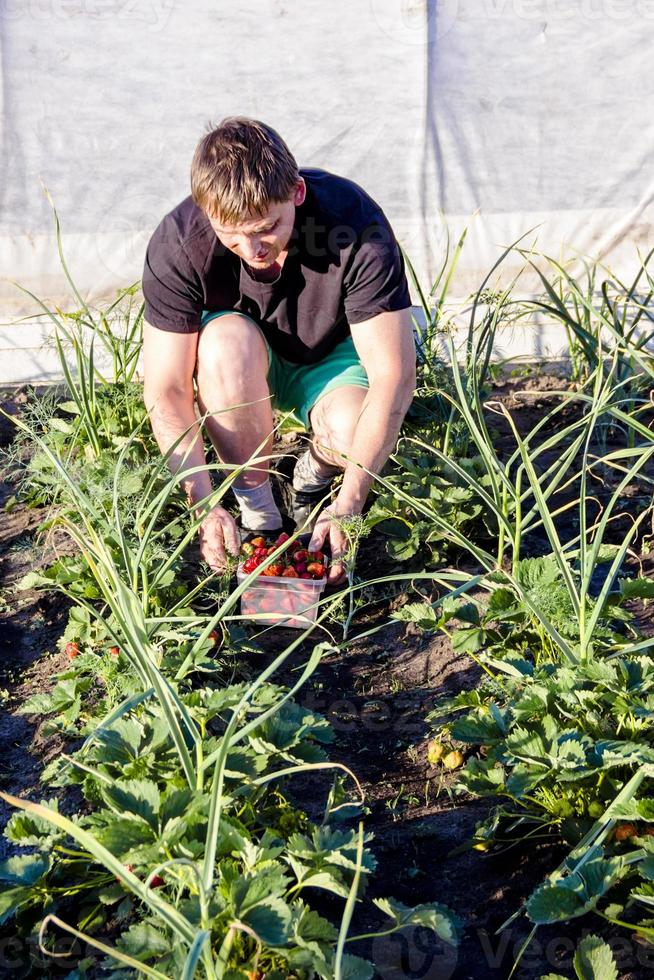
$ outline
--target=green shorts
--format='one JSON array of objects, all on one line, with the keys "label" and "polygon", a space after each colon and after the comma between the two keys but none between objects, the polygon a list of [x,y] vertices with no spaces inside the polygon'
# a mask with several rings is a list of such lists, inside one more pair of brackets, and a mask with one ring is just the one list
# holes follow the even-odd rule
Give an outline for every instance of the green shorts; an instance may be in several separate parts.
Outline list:
[{"label": "green shorts", "polygon": [[[298,365],[287,361],[273,351],[256,322],[243,314],[237,313],[259,328],[268,352],[268,368],[267,379],[272,398],[273,407],[283,412],[291,412],[308,430],[309,426],[309,413],[319,399],[330,391],[343,386],[352,385],[368,388],[368,379],[350,336],[340,343],[319,363],[308,365]],[[236,312],[230,310],[211,312],[205,310],[202,314],[201,328],[215,318]]]}]

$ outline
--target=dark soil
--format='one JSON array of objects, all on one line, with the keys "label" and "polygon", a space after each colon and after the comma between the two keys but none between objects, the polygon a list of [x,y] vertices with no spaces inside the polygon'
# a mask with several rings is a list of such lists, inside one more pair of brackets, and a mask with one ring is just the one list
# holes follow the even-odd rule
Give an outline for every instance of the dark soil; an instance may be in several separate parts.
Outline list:
[{"label": "dark soil", "polygon": [[[456,911],[463,921],[463,940],[456,952],[434,940],[423,928],[356,944],[352,951],[371,957],[382,980],[409,978],[424,980],[506,980],[529,931],[524,916],[518,916],[499,936],[496,930],[517,911],[536,885],[559,863],[566,851],[552,844],[517,846],[498,855],[462,849],[491,807],[487,801],[453,795],[449,787],[454,780],[426,762],[426,745],[431,733],[425,717],[439,699],[478,684],[480,670],[468,656],[455,654],[446,639],[425,637],[399,622],[324,658],[298,700],[328,717],[337,735],[329,755],[355,772],[365,795],[365,829],[375,836],[371,846],[379,864],[367,890],[369,898],[391,896],[411,905],[437,901]],[[0,535],[0,641],[4,655],[0,662],[2,697],[0,784],[6,792],[36,800],[46,795],[38,780],[41,769],[68,744],[59,736],[44,734],[42,720],[17,713],[29,695],[48,688],[51,675],[65,666],[65,656],[54,651],[66,621],[67,608],[60,598],[16,590],[15,585],[26,572],[49,564],[58,550],[35,534],[44,514],[18,505],[3,514]],[[553,971],[572,976],[571,953],[583,932],[599,932],[613,944],[622,980],[642,980],[653,975],[654,949],[624,932],[610,933],[598,919],[586,918],[539,931],[512,976],[533,980]],[[536,423],[567,382],[546,376],[499,381],[492,396],[511,408],[523,432]],[[329,779],[298,783],[294,789],[310,810],[323,808]],[[376,573],[392,574],[390,561],[379,568],[380,541],[372,537],[362,542],[361,567],[364,573],[377,562]],[[368,903],[355,917],[351,934],[362,934],[379,928],[384,918]],[[404,601],[400,595],[367,612],[366,628],[387,620],[390,605]],[[267,659],[292,633],[269,631],[262,642],[262,659]],[[498,445],[511,445],[508,425],[495,413],[487,420],[497,431]],[[634,603],[643,631],[654,634],[652,610]],[[291,683],[297,678],[291,669],[306,658],[308,645],[275,680]],[[645,544],[640,574],[654,574],[654,561]],[[2,404],[10,413],[19,410],[22,392],[6,397]],[[0,511],[13,491],[7,483],[0,485]],[[12,809],[0,803],[0,822],[3,826]],[[62,807],[74,809],[75,800],[62,793]],[[561,425],[570,420],[572,408],[562,411]],[[0,439],[10,435],[0,422]],[[10,848],[3,838],[0,852]]]}]

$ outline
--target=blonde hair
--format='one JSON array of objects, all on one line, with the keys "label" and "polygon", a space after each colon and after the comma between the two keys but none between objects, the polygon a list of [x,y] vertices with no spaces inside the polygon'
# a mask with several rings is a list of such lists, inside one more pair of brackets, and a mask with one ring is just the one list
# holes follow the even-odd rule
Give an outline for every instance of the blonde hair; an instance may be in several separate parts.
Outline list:
[{"label": "blonde hair", "polygon": [[233,224],[251,215],[263,216],[272,204],[289,200],[299,177],[297,164],[287,145],[275,130],[259,121],[245,117],[227,117],[201,139],[195,151],[191,167],[191,191],[194,202],[212,217],[216,217],[228,224]]}]

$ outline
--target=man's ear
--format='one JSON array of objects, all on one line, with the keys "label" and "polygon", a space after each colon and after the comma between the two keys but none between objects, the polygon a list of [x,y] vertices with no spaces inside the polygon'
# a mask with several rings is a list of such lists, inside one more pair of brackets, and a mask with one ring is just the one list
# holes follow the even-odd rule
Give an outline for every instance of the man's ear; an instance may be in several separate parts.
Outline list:
[{"label": "man's ear", "polygon": [[296,185],[295,192],[293,200],[295,206],[300,206],[304,201],[306,197],[306,185],[304,179],[301,177],[299,177]]}]

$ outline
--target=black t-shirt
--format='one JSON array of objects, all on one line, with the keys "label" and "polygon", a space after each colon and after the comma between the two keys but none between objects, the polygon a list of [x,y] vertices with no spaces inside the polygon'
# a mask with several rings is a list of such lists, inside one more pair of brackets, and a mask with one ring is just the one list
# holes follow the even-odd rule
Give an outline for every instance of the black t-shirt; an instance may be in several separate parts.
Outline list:
[{"label": "black t-shirt", "polygon": [[319,169],[301,169],[307,190],[305,202],[296,208],[294,228],[280,275],[272,284],[255,280],[244,263],[219,241],[203,211],[188,197],[166,215],[151,237],[146,254],[143,281],[146,321],[158,329],[191,334],[199,330],[202,311],[236,310],[258,322],[273,350],[290,362],[307,365],[320,361],[349,334],[349,325],[362,322],[382,312],[401,310],[411,306],[403,259],[389,223],[379,206],[354,182]]}]

